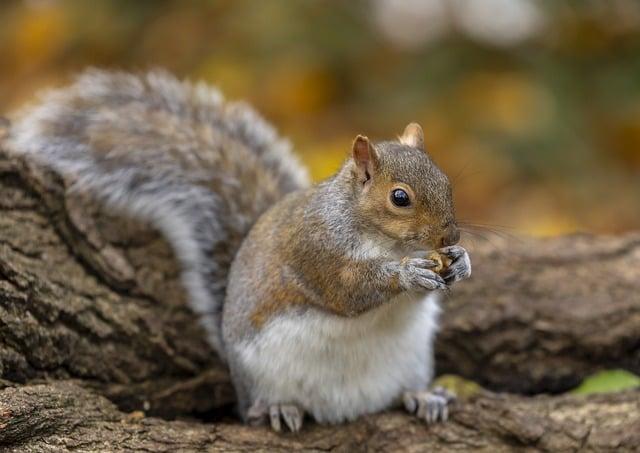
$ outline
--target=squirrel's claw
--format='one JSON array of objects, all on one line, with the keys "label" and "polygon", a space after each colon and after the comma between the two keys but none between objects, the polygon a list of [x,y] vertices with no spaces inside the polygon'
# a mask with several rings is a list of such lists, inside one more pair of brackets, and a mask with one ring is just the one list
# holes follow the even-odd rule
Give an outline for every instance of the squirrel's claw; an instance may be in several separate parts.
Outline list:
[{"label": "squirrel's claw", "polygon": [[433,260],[418,258],[405,258],[399,263],[400,267],[400,281],[404,288],[408,290],[413,290],[417,289],[430,291],[435,290],[441,290],[446,291],[448,288],[444,279],[438,274],[431,269],[436,264]]},{"label": "squirrel's claw", "polygon": [[299,407],[295,405],[280,405],[281,415],[290,431],[296,433],[301,429],[304,415],[303,411]]},{"label": "squirrel's claw", "polygon": [[448,267],[442,276],[447,284],[450,285],[455,282],[465,279],[471,276],[471,261],[468,252],[462,246],[450,246],[438,250],[438,252],[450,258],[452,262]]},{"label": "squirrel's claw", "polygon": [[444,397],[447,401],[448,404],[452,403],[456,401],[457,397],[454,393],[441,386],[436,386],[431,389],[431,393]]},{"label": "squirrel's claw", "polygon": [[270,420],[272,429],[277,432],[282,432],[282,425],[281,420],[283,420],[291,432],[296,433],[301,429],[303,421],[304,413],[297,405],[291,404],[272,404],[269,409]]},{"label": "squirrel's claw", "polygon": [[405,392],[403,396],[403,400],[406,410],[410,413],[414,414],[419,418],[430,424],[440,421],[447,421],[449,414],[449,404],[455,400],[455,396],[451,393],[441,388],[437,388],[431,391],[413,392]]},{"label": "squirrel's claw", "polygon": [[299,432],[303,424],[304,414],[303,410],[298,406],[294,404],[274,404],[268,405],[261,401],[256,401],[249,409],[247,413],[247,422],[254,426],[264,425],[267,420],[267,418],[272,429],[277,432],[283,432],[283,421],[286,426],[291,432],[295,433]]}]

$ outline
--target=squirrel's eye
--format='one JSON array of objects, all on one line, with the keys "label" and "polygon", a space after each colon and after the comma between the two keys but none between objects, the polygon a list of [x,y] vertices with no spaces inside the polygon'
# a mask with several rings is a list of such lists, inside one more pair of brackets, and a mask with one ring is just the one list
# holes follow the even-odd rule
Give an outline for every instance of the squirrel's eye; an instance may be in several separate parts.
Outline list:
[{"label": "squirrel's eye", "polygon": [[410,205],[410,199],[408,193],[401,189],[396,189],[391,192],[391,197],[393,204],[399,207],[406,207]]}]

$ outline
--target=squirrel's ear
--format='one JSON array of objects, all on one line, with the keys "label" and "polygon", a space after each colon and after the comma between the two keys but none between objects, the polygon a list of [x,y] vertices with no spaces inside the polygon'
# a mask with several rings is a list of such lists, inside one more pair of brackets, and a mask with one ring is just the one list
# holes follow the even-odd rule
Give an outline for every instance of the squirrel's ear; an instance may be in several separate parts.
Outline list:
[{"label": "squirrel's ear", "polygon": [[400,142],[405,145],[413,147],[419,149],[424,150],[424,136],[423,131],[420,125],[414,122],[412,122],[406,126],[405,130],[400,138]]},{"label": "squirrel's ear", "polygon": [[374,148],[367,137],[360,135],[358,135],[353,142],[352,151],[353,158],[355,162],[357,172],[362,181],[365,182],[370,179],[374,173],[378,163],[378,157]]}]

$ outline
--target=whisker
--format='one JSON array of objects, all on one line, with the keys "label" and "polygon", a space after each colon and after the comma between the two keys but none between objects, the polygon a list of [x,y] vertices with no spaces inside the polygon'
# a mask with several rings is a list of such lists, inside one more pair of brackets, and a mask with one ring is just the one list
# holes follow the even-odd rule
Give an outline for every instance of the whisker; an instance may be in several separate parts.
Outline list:
[{"label": "whisker", "polygon": [[466,229],[469,231],[480,231],[490,233],[494,235],[504,239],[508,239],[516,241],[520,240],[516,235],[504,229],[508,229],[512,231],[516,230],[513,228],[503,227],[492,225],[486,224],[482,224],[466,222],[457,222],[459,229]]},{"label": "whisker", "polygon": [[500,237],[511,237],[510,233],[505,232],[498,229],[483,226],[471,225],[466,225],[461,228],[466,228],[470,230],[471,231],[478,231],[490,233]]},{"label": "whisker", "polygon": [[459,179],[467,169],[470,165],[470,161],[467,161],[459,171],[451,178],[452,184],[459,182]]},{"label": "whisker", "polygon": [[476,239],[477,239],[478,236],[476,234],[461,230],[461,244],[464,240],[465,243],[469,243],[472,247],[476,247],[478,243]]},{"label": "whisker", "polygon": [[476,238],[479,238],[489,243],[492,247],[497,247],[495,243],[492,241],[490,237],[477,231],[468,230],[461,228],[459,228],[462,233],[469,235]]},{"label": "whisker", "polygon": [[481,170],[477,170],[469,173],[465,173],[468,169],[468,168],[472,166],[472,161],[467,161],[457,173],[450,178],[451,183],[452,187],[457,187],[460,182],[465,182],[469,177],[478,175],[486,173],[485,171]]},{"label": "whisker", "polygon": [[461,232],[472,236],[473,237],[478,237],[480,238],[488,241],[489,239],[487,236],[479,232],[470,230],[466,230],[461,228],[459,228]]},{"label": "whisker", "polygon": [[470,226],[487,227],[499,229],[511,230],[515,230],[515,228],[511,226],[494,224],[477,222],[472,222],[464,220],[457,220],[457,224],[461,225]]}]

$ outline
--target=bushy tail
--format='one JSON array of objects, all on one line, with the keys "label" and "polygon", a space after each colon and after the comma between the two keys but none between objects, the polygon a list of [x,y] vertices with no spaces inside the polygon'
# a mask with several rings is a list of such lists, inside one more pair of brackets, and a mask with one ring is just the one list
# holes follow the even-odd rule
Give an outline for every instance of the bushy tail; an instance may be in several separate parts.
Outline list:
[{"label": "bushy tail", "polygon": [[192,308],[202,319],[211,343],[221,356],[225,356],[221,332],[221,312],[230,264],[242,240],[259,215],[286,193],[309,185],[306,173],[291,152],[288,143],[279,138],[271,126],[250,108],[242,103],[225,103],[218,91],[205,85],[181,82],[164,72],[158,71],[138,76],[129,74],[91,70],[82,74],[67,88],[46,93],[38,103],[19,114],[10,132],[9,149],[50,167],[61,174],[75,178],[74,188],[87,191],[110,206],[137,218],[148,221],[161,231],[171,244],[182,266],[182,277]]}]

